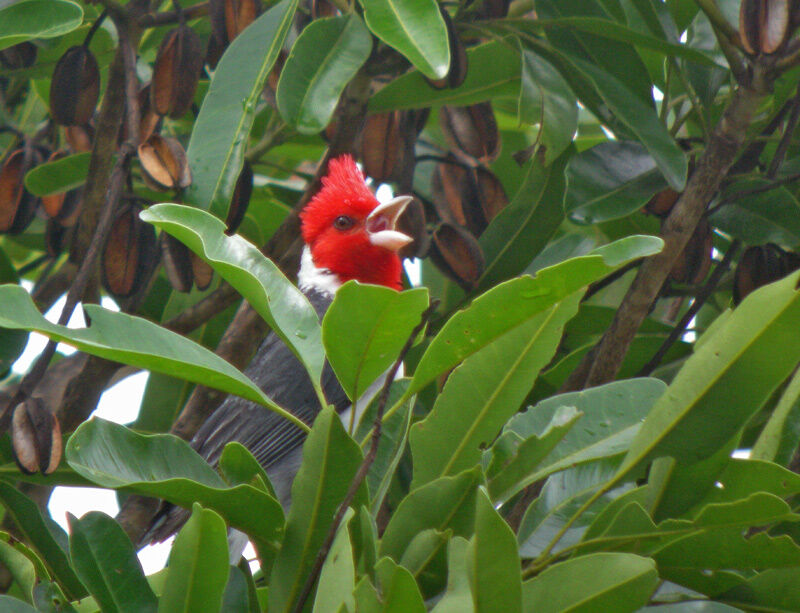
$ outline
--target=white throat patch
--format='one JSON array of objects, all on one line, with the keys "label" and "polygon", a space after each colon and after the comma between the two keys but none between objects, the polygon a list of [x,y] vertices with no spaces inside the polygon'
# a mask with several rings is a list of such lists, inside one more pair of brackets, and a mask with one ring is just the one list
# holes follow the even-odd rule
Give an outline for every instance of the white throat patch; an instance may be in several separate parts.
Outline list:
[{"label": "white throat patch", "polygon": [[318,268],[314,263],[308,246],[305,246],[302,253],[300,269],[298,275],[298,285],[301,291],[315,290],[333,297],[342,283],[336,274],[325,268]]}]

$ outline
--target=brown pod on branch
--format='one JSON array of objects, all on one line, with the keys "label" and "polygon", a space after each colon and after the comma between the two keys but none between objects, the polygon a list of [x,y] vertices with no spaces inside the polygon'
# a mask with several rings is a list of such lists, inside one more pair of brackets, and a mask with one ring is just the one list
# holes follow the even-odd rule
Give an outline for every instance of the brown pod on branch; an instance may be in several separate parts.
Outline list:
[{"label": "brown pod on branch", "polygon": [[710,269],[713,245],[713,236],[711,228],[706,220],[702,219],[678,258],[670,273],[670,279],[676,282],[694,284],[698,283],[704,279]]},{"label": "brown pod on branch", "polygon": [[670,212],[680,196],[680,193],[670,188],[666,188],[653,196],[643,208],[644,212],[660,217],[665,218]]},{"label": "brown pod on branch", "polygon": [[139,91],[138,98],[140,115],[139,134],[140,143],[147,140],[151,134],[159,132],[162,118],[154,109],[152,105],[151,92],[151,85],[147,82]]},{"label": "brown pod on branch", "polygon": [[11,70],[18,70],[30,67],[35,63],[37,55],[37,47],[32,43],[27,41],[6,48],[0,51],[0,65]]},{"label": "brown pod on branch", "polygon": [[483,0],[481,15],[489,19],[494,19],[503,18],[507,16],[509,10],[510,0]]},{"label": "brown pod on branch", "polygon": [[127,298],[136,293],[148,279],[157,257],[156,236],[153,226],[142,221],[139,217],[139,207],[129,202],[121,208],[110,230],[102,255],[102,279],[103,285],[109,293],[118,298]]},{"label": "brown pod on branch", "polygon": [[26,165],[24,148],[19,148],[8,157],[0,170],[0,233],[18,234],[24,231],[33,220],[39,203],[39,199],[26,190],[24,184],[24,178],[27,171],[35,165],[41,162],[41,154],[34,149],[30,154],[31,160]]},{"label": "brown pod on branch", "polygon": [[478,189],[480,202],[485,220],[487,224],[493,220],[495,216],[507,206],[508,200],[504,187],[498,178],[488,169],[484,167],[477,167],[475,170],[475,176]]},{"label": "brown pod on branch", "polygon": [[436,89],[451,88],[456,88],[463,84],[467,74],[468,68],[468,59],[465,46],[458,36],[455,26],[447,10],[441,5],[439,5],[440,12],[445,23],[448,34],[448,38],[450,50],[450,64],[447,75],[441,79],[434,80],[426,78],[429,84]]},{"label": "brown pod on branch", "polygon": [[235,185],[231,201],[226,219],[226,234],[231,235],[235,233],[238,229],[245,217],[252,193],[253,187],[253,169],[246,160]]},{"label": "brown pod on branch", "polygon": [[474,170],[457,163],[441,163],[434,172],[432,186],[434,204],[441,219],[466,227],[473,235],[478,236],[483,232],[487,224],[480,198],[480,193]]},{"label": "brown pod on branch", "polygon": [[480,245],[473,235],[466,230],[454,224],[443,222],[434,231],[430,248],[429,254],[436,266],[445,274],[467,290],[474,288],[483,273],[485,265],[484,258]]},{"label": "brown pod on branch", "polygon": [[174,290],[183,293],[187,293],[191,290],[193,282],[193,268],[191,258],[191,251],[182,243],[167,233],[162,232],[161,237],[161,245],[162,261],[167,279]]},{"label": "brown pod on branch", "polygon": [[88,124],[84,126],[68,126],[64,128],[64,136],[70,150],[75,153],[87,152],[91,152],[94,136],[94,129]]},{"label": "brown pod on branch", "polygon": [[157,134],[153,134],[138,147],[138,156],[143,172],[143,177],[147,185],[157,190],[174,190],[186,188],[191,184],[191,175],[185,151],[182,146],[176,139],[169,137],[163,137]]},{"label": "brown pod on branch", "polygon": [[779,280],[783,278],[800,267],[800,256],[791,252],[786,252],[776,245],[770,243],[765,245],[751,246],[742,254],[736,269],[733,290],[733,298],[734,304],[738,304],[750,293],[760,287]]},{"label": "brown pod on branch", "polygon": [[496,159],[500,148],[500,135],[490,102],[485,102],[465,107],[443,106],[439,110],[440,127],[451,150],[459,159],[471,165],[476,165],[480,162],[486,164]]},{"label": "brown pod on branch", "polygon": [[98,101],[100,88],[100,76],[99,67],[93,54],[87,47],[80,45],[69,48],[61,57],[57,63],[53,73],[50,89],[50,104],[51,116],[56,123],[67,126],[84,125],[90,121]]},{"label": "brown pod on branch", "polygon": [[361,154],[366,174],[378,182],[384,182],[390,180],[400,157],[403,141],[401,133],[401,111],[392,111],[387,113],[374,114],[367,117],[362,130]]},{"label": "brown pod on branch", "polygon": [[288,56],[285,50],[281,49],[275,62],[270,72],[267,77],[262,94],[266,102],[272,107],[277,109],[276,94],[281,72]]},{"label": "brown pod on branch", "polygon": [[[46,215],[52,220],[64,227],[70,227],[74,225],[80,212],[81,196],[81,189],[74,189],[66,192],[62,192],[41,197],[42,205]],[[50,162],[60,159],[69,154],[64,150],[59,150],[52,153],[48,160]]]},{"label": "brown pod on branch", "polygon": [[68,229],[52,219],[48,219],[46,226],[44,240],[47,254],[52,257],[57,257],[62,251],[64,244],[64,239],[68,231]]},{"label": "brown pod on branch", "polygon": [[311,0],[311,11],[312,19],[317,19],[322,18],[339,16],[341,13],[332,3],[327,0]]},{"label": "brown pod on branch", "polygon": [[168,33],[161,42],[155,62],[150,88],[152,109],[160,115],[167,115],[173,118],[181,118],[191,106],[202,68],[204,55],[202,44],[197,34],[189,26],[181,25]]},{"label": "brown pod on branch", "polygon": [[415,197],[407,206],[403,213],[399,218],[397,222],[397,229],[401,232],[413,238],[412,242],[401,249],[398,253],[401,258],[412,258],[417,257],[421,258],[427,255],[430,243],[430,237],[427,231],[424,209],[421,203]]},{"label": "brown pod on branch", "polygon": [[261,11],[261,0],[224,0],[224,16],[225,30],[228,43],[232,42],[237,36],[257,18]]},{"label": "brown pod on branch", "polygon": [[47,475],[55,471],[61,461],[63,446],[59,421],[44,405],[41,399],[32,397],[17,405],[12,416],[11,435],[12,445],[16,462],[22,471],[27,474],[41,473]]},{"label": "brown pod on branch", "polygon": [[193,252],[189,252],[193,279],[198,290],[203,291],[209,287],[213,278],[214,270],[208,263]]},{"label": "brown pod on branch", "polygon": [[790,0],[741,0],[739,21],[740,37],[743,46],[748,53],[755,55],[760,53],[771,54],[781,49],[790,34],[792,18]]}]

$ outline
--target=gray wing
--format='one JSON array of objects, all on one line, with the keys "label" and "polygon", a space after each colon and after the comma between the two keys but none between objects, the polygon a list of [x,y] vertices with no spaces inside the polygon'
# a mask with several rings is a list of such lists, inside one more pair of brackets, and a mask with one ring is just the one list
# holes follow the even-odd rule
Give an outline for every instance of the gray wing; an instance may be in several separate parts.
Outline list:
[{"label": "gray wing", "polygon": [[[257,404],[236,396],[228,396],[197,432],[190,445],[213,466],[217,465],[225,445],[235,440],[249,449],[265,470],[277,465],[283,460],[296,455],[306,436],[304,432],[287,420]],[[270,333],[263,342],[245,372],[270,398],[310,426],[321,409],[309,377],[301,363],[276,334]],[[189,516],[188,510],[164,503],[144,539],[148,541],[162,541],[179,529]],[[340,412],[351,404],[327,362],[323,370],[322,385],[326,399]],[[332,300],[325,294],[313,291],[305,293],[321,319]]]}]

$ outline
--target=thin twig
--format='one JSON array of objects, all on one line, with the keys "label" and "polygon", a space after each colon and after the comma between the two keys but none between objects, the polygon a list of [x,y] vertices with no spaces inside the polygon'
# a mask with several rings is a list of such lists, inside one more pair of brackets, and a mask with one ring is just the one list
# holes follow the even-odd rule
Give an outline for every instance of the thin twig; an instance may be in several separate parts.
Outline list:
[{"label": "thin twig", "polygon": [[739,240],[734,240],[729,247],[723,259],[717,265],[707,281],[697,293],[693,302],[679,322],[675,325],[668,336],[653,356],[641,369],[637,374],[638,377],[649,376],[658,365],[672,346],[683,334],[689,324],[715,290],[722,277],[728,269],[741,244]]},{"label": "thin twig", "polygon": [[583,297],[581,301],[585,301],[592,296],[616,281],[632,270],[638,267],[642,264],[643,260],[642,258],[631,261],[605,277],[590,285]]},{"label": "thin twig", "polygon": [[774,178],[783,162],[787,153],[800,117],[800,84],[798,84],[797,90],[792,102],[791,111],[778,146],[768,169],[766,176],[770,179]]},{"label": "thin twig", "polygon": [[370,448],[352,481],[348,490],[338,509],[336,514],[304,585],[294,609],[295,613],[299,613],[303,608],[313,589],[332,544],[339,526],[376,457],[382,431],[383,415],[388,398],[390,389],[399,368],[408,352],[438,306],[438,300],[432,300],[427,309],[422,313],[420,321],[412,331],[387,375],[382,389],[373,425]]},{"label": "thin twig", "polygon": [[[138,19],[138,25],[143,28],[147,28],[178,23],[181,17],[180,15],[181,11],[175,10],[170,11],[144,15]],[[209,11],[209,2],[204,2],[188,7],[182,10],[184,19],[191,19],[207,15]]]}]

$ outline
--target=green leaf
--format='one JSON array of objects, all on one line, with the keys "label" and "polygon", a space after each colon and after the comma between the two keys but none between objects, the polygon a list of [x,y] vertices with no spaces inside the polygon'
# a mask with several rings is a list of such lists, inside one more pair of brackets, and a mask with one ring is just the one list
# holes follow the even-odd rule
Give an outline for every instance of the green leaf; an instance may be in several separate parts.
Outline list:
[{"label": "green leaf", "polygon": [[640,100],[621,82],[612,75],[593,64],[579,60],[574,60],[577,67],[594,85],[600,95],[617,118],[634,133],[652,156],[663,176],[672,188],[680,192],[685,188],[688,171],[688,164],[686,156],[657,115],[653,108]]},{"label": "green leaf", "polygon": [[191,133],[187,154],[194,182],[185,193],[187,203],[210,211],[219,218],[225,218],[236,181],[241,171],[247,138],[253,125],[257,103],[267,77],[277,58],[293,20],[298,0],[284,0],[269,9],[233,40],[219,62]]},{"label": "green leaf", "polygon": [[540,139],[545,147],[545,165],[550,165],[568,148],[578,127],[578,106],[575,96],[567,83],[556,69],[542,57],[532,51],[524,50],[522,54],[522,78],[518,110],[518,116],[521,123],[540,124]]},{"label": "green leaf", "polygon": [[259,610],[257,604],[251,600],[247,578],[242,570],[235,566],[229,566],[229,574],[223,597],[221,609],[224,613],[252,613]]},{"label": "green leaf", "polygon": [[360,0],[364,13],[366,24],[373,33],[388,45],[395,48],[426,76],[432,79],[440,79],[446,77],[450,64],[450,50],[447,30],[437,4],[434,0]]},{"label": "green leaf", "polygon": [[300,133],[314,134],[323,130],[330,122],[343,90],[372,52],[372,37],[357,13],[346,16],[317,19],[305,27],[294,44],[281,73],[276,95],[278,109],[288,124],[295,126]]},{"label": "green leaf", "polygon": [[219,462],[219,468],[223,477],[230,485],[249,484],[266,491],[272,498],[277,498],[270,482],[268,475],[258,461],[246,447],[237,441],[231,441],[224,446]]},{"label": "green leaf", "polygon": [[735,606],[746,607],[751,610],[766,610],[785,611],[800,610],[800,568],[782,568],[780,569],[770,569],[750,577],[743,585],[737,586],[717,597],[718,599],[729,602]]},{"label": "green leaf", "polygon": [[[284,541],[271,572],[269,598],[269,611],[291,611],[329,529],[336,511],[362,461],[361,450],[345,431],[340,420],[332,408],[326,408],[318,416],[303,448],[303,461],[292,486],[292,503],[287,520]],[[366,489],[362,486],[353,503],[356,508],[366,503]]]},{"label": "green leaf", "polygon": [[227,531],[224,520],[212,510],[202,508],[199,504],[195,504],[190,519],[177,535],[172,550],[163,592],[159,599],[159,613],[172,613],[202,611],[214,612],[221,610],[222,600],[229,573]]},{"label": "green leaf", "polygon": [[439,375],[449,370],[480,349],[583,287],[608,274],[629,260],[659,252],[663,244],[658,238],[633,236],[604,246],[593,255],[571,259],[537,272],[536,277],[524,276],[500,284],[475,299],[470,305],[450,318],[427,348],[416,368],[409,393],[416,392]]},{"label": "green leaf", "polygon": [[413,489],[438,477],[456,474],[480,462],[482,449],[491,444],[504,424],[515,414],[533,386],[539,372],[552,358],[560,342],[564,325],[577,311],[583,292],[579,291],[521,325],[471,356],[451,373],[430,414],[411,428],[410,441],[414,465]]},{"label": "green leaf", "polygon": [[796,448],[800,434],[798,430],[798,410],[800,410],[800,371],[796,371],[781,396],[771,415],[752,448],[750,457],[755,460],[777,461],[781,463],[788,464]]},{"label": "green leaf", "polygon": [[96,418],[81,425],[69,439],[65,451],[67,462],[75,471],[101,486],[161,498],[183,507],[190,507],[195,501],[218,512],[233,526],[248,534],[259,546],[277,550],[283,526],[283,512],[279,503],[262,488],[243,484],[229,487],[207,462],[192,449],[187,442],[168,434],[140,435],[120,425]]},{"label": "green leaf", "polygon": [[27,602],[33,602],[33,591],[37,581],[37,565],[42,572],[41,579],[46,580],[48,575],[37,555],[23,544],[15,541],[8,533],[2,532],[0,536],[0,561],[9,573]]},{"label": "green leaf", "polygon": [[141,218],[172,235],[204,259],[227,281],[237,290],[280,337],[306,367],[316,388],[319,389],[324,357],[318,316],[306,298],[283,274],[278,267],[253,245],[237,235],[229,236],[225,233],[225,224],[205,211],[176,204],[157,204],[140,213]]},{"label": "green leaf", "polygon": [[103,611],[140,613],[155,612],[157,608],[157,600],[145,577],[134,547],[120,525],[106,514],[93,510],[80,519],[68,514],[70,529],[70,554],[75,570]]},{"label": "green leaf", "polygon": [[482,471],[477,467],[453,477],[442,477],[414,490],[401,501],[391,518],[381,540],[380,556],[389,556],[397,561],[401,560],[404,552],[417,534],[428,529],[434,529],[440,532],[451,529],[455,535],[469,537],[473,533],[475,510],[475,497],[478,485],[482,483]]},{"label": "green leaf", "polygon": [[351,401],[359,398],[394,362],[413,329],[419,323],[422,312],[427,308],[429,299],[427,287],[400,292],[381,286],[360,284],[352,280],[341,287],[324,316],[322,327],[322,338],[328,359],[338,379]]},{"label": "green leaf", "polygon": [[565,152],[549,166],[544,164],[542,150],[532,159],[522,185],[513,199],[491,222],[479,239],[484,253],[486,268],[479,282],[479,288],[485,289],[521,273],[544,248],[564,219],[563,203],[566,186],[564,175],[566,165],[572,152]]},{"label": "green leaf", "polygon": [[28,191],[37,196],[47,196],[65,192],[79,187],[85,183],[88,172],[90,153],[84,152],[65,156],[57,160],[41,164],[35,167],[25,175],[24,183]]},{"label": "green leaf", "polygon": [[628,553],[597,553],[572,559],[550,567],[534,578],[523,583],[523,611],[541,613],[576,611],[634,611],[647,604],[659,580],[653,560]]},{"label": "green leaf", "polygon": [[434,529],[427,529],[417,534],[405,550],[399,564],[410,572],[426,598],[440,593],[445,586],[446,576],[446,553],[447,545],[452,535],[451,529],[441,532]]},{"label": "green leaf", "polygon": [[637,211],[647,203],[653,195],[668,187],[652,158],[640,144],[634,141],[606,141],[578,154],[571,159],[567,172],[568,186],[564,206],[569,217],[578,223],[591,224],[624,217]]},{"label": "green leaf", "polygon": [[468,69],[464,82],[457,88],[436,89],[430,86],[419,70],[412,70],[396,78],[370,98],[368,106],[369,113],[376,113],[399,109],[423,108],[429,106],[437,107],[443,105],[465,106],[497,98],[505,97],[518,98],[520,93],[520,83],[521,75],[519,51],[514,45],[506,41],[492,41],[467,49]]},{"label": "green leaf", "polygon": [[65,0],[25,0],[27,1],[13,3],[0,9],[0,50],[34,38],[45,39],[61,36],[79,27],[83,20],[83,10],[77,3]]},{"label": "green leaf", "polygon": [[68,545],[67,536],[57,523],[43,517],[36,503],[6,481],[0,481],[0,501],[26,541],[38,555],[51,574],[59,583],[71,599],[81,598],[88,593],[72,567],[67,553]]},{"label": "green leaf", "polygon": [[448,578],[446,591],[441,599],[433,609],[431,613],[461,613],[472,610],[474,606],[470,587],[467,563],[467,557],[469,542],[461,537],[454,537],[449,541],[448,552]]},{"label": "green leaf", "polygon": [[7,595],[0,595],[0,607],[4,613],[38,613],[37,609],[35,609],[30,605],[22,601]]},{"label": "green leaf", "polygon": [[504,519],[498,514],[484,489],[480,487],[476,500],[475,533],[471,540],[467,555],[467,565],[474,604],[476,613],[498,611],[513,612],[522,610],[522,584],[520,564],[515,535]]},{"label": "green leaf", "polygon": [[749,295],[734,311],[711,326],[696,346],[696,350],[676,376],[665,395],[659,400],[642,425],[615,480],[620,481],[628,471],[650,458],[668,455],[683,463],[692,463],[711,455],[727,443],[747,422],[774,390],[791,372],[800,358],[800,296],[795,288],[800,273],[796,273],[779,282],[762,287]]},{"label": "green leaf", "polygon": [[354,515],[352,508],[348,508],[338,529],[330,550],[326,558],[321,571],[313,609],[313,613],[326,613],[330,611],[339,611],[342,606],[348,611],[355,611],[355,600],[353,594],[355,586],[355,569],[352,548],[348,526]]},{"label": "green leaf", "polygon": [[383,558],[378,563],[375,570],[379,580],[383,604],[382,611],[386,613],[423,613],[426,609],[418,587],[411,573],[405,568],[396,564],[391,558]]},{"label": "green leaf", "polygon": [[85,353],[185,379],[246,398],[273,410],[306,430],[302,422],[270,400],[252,381],[226,361],[202,346],[176,333],[172,332],[145,319],[107,310],[89,303],[83,307],[91,326],[84,329],[72,329],[54,324],[44,318],[34,304],[30,296],[21,286],[3,284],[0,288],[0,327],[36,331],[51,339],[66,343]]},{"label": "green leaf", "polygon": [[[520,444],[517,454],[504,464],[503,470],[489,479],[489,491],[494,499],[505,500],[525,486],[557,471],[601,458],[624,454],[640,427],[641,422],[664,394],[666,386],[658,379],[631,379],[612,383],[582,391],[553,396],[511,419],[504,429],[504,433],[514,433],[522,442],[531,437],[542,438],[551,427],[557,411],[562,407],[572,407],[582,414],[576,427],[570,429],[558,445],[536,464],[531,464],[524,443]],[[508,453],[500,447],[492,453]]]}]

